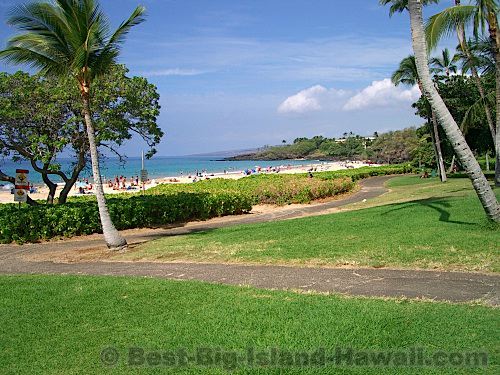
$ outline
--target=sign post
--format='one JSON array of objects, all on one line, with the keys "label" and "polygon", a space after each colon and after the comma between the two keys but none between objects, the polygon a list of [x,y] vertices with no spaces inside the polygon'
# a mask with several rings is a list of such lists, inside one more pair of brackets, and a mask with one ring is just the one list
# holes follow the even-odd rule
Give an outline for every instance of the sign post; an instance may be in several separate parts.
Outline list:
[{"label": "sign post", "polygon": [[141,174],[140,172],[142,187],[143,195],[145,191],[145,184],[147,181],[148,177],[148,173],[144,165],[144,151],[142,151],[141,158]]},{"label": "sign post", "polygon": [[22,169],[16,169],[15,185],[14,190],[14,201],[19,202],[19,206],[22,203],[26,203],[29,190],[29,182],[28,177],[29,171]]},{"label": "sign post", "polygon": [[146,183],[148,178],[148,174],[147,170],[143,169],[141,171],[141,175],[142,189],[144,194],[145,188],[145,183]]}]

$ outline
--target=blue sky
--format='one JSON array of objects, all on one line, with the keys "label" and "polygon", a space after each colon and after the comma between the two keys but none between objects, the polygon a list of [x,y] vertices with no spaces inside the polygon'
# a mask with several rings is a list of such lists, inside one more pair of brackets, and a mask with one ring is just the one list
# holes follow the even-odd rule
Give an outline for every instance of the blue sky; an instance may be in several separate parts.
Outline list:
[{"label": "blue sky", "polygon": [[[297,137],[319,135],[334,137],[350,131],[364,135],[421,124],[422,120],[414,116],[411,103],[419,94],[415,88],[395,88],[387,81],[401,59],[411,53],[408,14],[388,16],[388,9],[380,6],[376,0],[143,0],[147,10],[147,20],[130,32],[119,61],[129,66],[132,74],[145,76],[159,88],[162,110],[158,122],[166,135],[158,149],[160,155],[180,155],[257,147],[266,144],[278,144],[283,139],[290,141]],[[135,0],[101,0],[101,5],[116,27],[139,3]],[[128,156],[140,155],[141,142],[129,142],[123,149]],[[5,20],[8,9],[22,0],[3,0],[0,4],[0,19]],[[8,37],[15,32],[2,21],[0,25],[0,39],[4,46]],[[432,15],[450,3],[445,1],[443,5],[430,7],[424,11],[426,15]],[[18,68],[0,63],[0,70],[13,72]]]}]

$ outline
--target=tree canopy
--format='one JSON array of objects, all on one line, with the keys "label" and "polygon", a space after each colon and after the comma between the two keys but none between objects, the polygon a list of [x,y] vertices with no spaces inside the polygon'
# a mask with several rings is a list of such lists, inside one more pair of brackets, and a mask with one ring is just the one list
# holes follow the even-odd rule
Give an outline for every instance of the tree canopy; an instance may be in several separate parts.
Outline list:
[{"label": "tree canopy", "polygon": [[[71,79],[46,78],[21,72],[13,74],[0,73],[0,151],[3,155],[15,159],[24,159],[30,161],[34,170],[42,174],[45,183],[50,187],[54,176],[58,176],[66,185],[61,192],[60,200],[64,202],[67,194],[77,179],[80,172],[88,165],[89,155],[89,146],[82,114],[82,106],[78,90]],[[114,155],[123,157],[119,146],[134,136],[142,138],[149,149],[147,156],[151,156],[156,152],[155,147],[160,141],[164,133],[155,121],[160,111],[159,96],[156,87],[142,77],[127,77],[128,70],[122,64],[114,67],[109,75],[97,79],[93,87],[93,118],[98,145],[106,148]],[[72,155],[75,160],[72,171],[63,171],[57,160],[63,151]]]}]

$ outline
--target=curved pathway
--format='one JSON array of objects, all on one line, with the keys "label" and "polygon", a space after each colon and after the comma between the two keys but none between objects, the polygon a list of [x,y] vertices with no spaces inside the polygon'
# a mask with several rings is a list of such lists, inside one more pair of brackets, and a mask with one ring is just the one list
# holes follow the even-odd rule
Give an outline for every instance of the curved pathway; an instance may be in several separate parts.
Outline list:
[{"label": "curved pathway", "polygon": [[[70,263],[57,263],[50,261],[37,261],[36,256],[45,253],[56,254],[61,252],[90,250],[105,247],[100,235],[91,235],[68,240],[22,245],[0,245],[0,274],[51,274],[122,275],[156,277],[181,280],[196,280],[235,285],[245,285],[263,288],[342,293],[363,296],[422,298],[443,301],[462,302],[479,301],[494,306],[500,306],[500,276],[488,275],[471,273],[412,270],[311,268],[253,265],[185,263],[121,262],[98,261]],[[123,231],[129,243],[134,244],[164,236],[177,235],[232,225],[254,223],[288,219],[331,212],[338,207],[376,197],[387,191],[383,184],[391,177],[374,177],[360,182],[361,190],[345,198],[329,202],[296,207],[290,206],[265,213],[257,213],[235,217],[214,219],[204,222],[189,223],[181,226],[161,229],[148,229]]]}]

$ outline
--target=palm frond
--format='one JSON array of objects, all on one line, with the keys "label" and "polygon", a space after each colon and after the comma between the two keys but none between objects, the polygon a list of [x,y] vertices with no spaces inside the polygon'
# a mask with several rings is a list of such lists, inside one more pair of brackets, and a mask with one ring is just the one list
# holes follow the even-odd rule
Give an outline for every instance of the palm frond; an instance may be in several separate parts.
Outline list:
[{"label": "palm frond", "polygon": [[[408,0],[379,0],[379,4],[383,6],[388,5],[386,4],[391,4],[389,11],[389,16],[391,17],[396,13],[401,13],[406,10],[408,9]],[[424,6],[433,3],[437,3],[440,1],[438,0],[422,0],[422,3]]]},{"label": "palm frond", "polygon": [[414,55],[410,55],[401,61],[397,70],[392,74],[391,79],[394,85],[398,86],[399,84],[403,84],[408,86],[412,86],[418,83],[418,74],[416,66],[415,59]]},{"label": "palm frond", "polygon": [[59,75],[64,74],[64,71],[60,64],[58,64],[52,60],[50,56],[47,56],[39,52],[13,46],[1,51],[0,52],[0,59],[3,59],[9,63],[20,64],[25,64],[33,68],[38,69],[40,74],[45,75]]},{"label": "palm frond", "polygon": [[484,117],[485,105],[489,106],[489,108],[494,108],[495,104],[495,99],[496,95],[495,90],[492,90],[486,94],[484,100],[481,98],[476,101],[471,107],[469,107],[465,114],[460,127],[463,132],[466,133],[468,129],[474,125],[477,121],[481,121]]},{"label": "palm frond", "polygon": [[122,43],[124,40],[124,38],[131,28],[141,23],[145,20],[144,16],[145,12],[145,7],[139,5],[133,12],[129,18],[121,24],[109,39],[109,45],[116,45]]},{"label": "palm frond", "polygon": [[465,25],[473,20],[476,9],[476,7],[471,5],[460,5],[458,6],[452,6],[433,16],[426,22],[425,29],[426,39],[429,50],[435,49],[442,38],[447,37],[457,32],[457,25]]},{"label": "palm frond", "polygon": [[120,51],[120,47],[130,29],[144,21],[144,7],[140,6],[136,8],[127,20],[121,23],[115,32],[111,33],[108,19],[102,11],[96,0],[52,0],[52,2],[34,2],[12,8],[10,14],[9,23],[20,29],[23,33],[10,39],[7,50],[0,52],[0,57],[12,63],[27,63],[45,72],[65,72],[83,79],[89,83],[95,77],[103,74],[113,66]]}]

